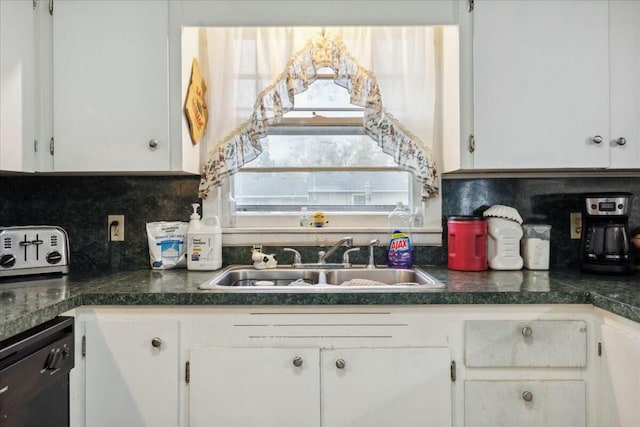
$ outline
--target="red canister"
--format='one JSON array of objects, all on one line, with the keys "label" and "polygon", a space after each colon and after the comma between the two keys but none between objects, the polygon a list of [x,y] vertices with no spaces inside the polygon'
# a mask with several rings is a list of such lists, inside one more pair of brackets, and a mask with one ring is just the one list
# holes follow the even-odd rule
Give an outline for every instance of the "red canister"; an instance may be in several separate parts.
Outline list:
[{"label": "red canister", "polygon": [[487,241],[487,226],[486,222],[482,217],[472,216],[453,216],[448,218],[448,268],[453,270],[468,271],[482,271],[487,270],[486,241]]}]

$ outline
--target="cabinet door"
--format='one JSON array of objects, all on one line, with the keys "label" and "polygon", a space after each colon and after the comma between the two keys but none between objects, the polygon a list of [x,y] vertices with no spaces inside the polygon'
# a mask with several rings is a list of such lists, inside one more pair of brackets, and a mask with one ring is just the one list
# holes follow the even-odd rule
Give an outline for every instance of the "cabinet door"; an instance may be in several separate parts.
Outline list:
[{"label": "cabinet door", "polygon": [[640,168],[640,24],[640,1],[614,0],[610,2],[609,28],[610,36],[611,108],[611,131],[609,143],[611,147],[611,167],[616,168]]},{"label": "cabinet door", "polygon": [[[102,322],[90,321],[86,322],[86,425],[93,427],[111,427],[116,426],[139,427],[174,427],[178,425],[179,344],[179,323],[175,321],[159,321],[108,321]],[[162,341],[158,347],[153,345],[152,340],[157,337]]]},{"label": "cabinet door", "polygon": [[602,330],[603,347],[601,376],[601,396],[603,404],[602,417],[599,425],[606,425],[612,427],[631,427],[636,426],[640,417],[640,340],[619,330],[603,325]]},{"label": "cabinet door", "polygon": [[322,425],[326,427],[398,427],[451,426],[451,401],[450,356],[448,348],[370,348],[368,349],[339,349],[322,351],[322,393],[321,397]]},{"label": "cabinet door", "polygon": [[55,0],[53,19],[54,93],[54,134],[55,142],[54,171],[125,172],[169,170],[168,67],[168,1],[149,0],[137,1],[77,1]]},{"label": "cabinet door", "polygon": [[191,427],[245,427],[249,426],[272,427],[319,427],[320,395],[319,350],[311,348],[306,349],[294,348],[203,348],[190,350],[190,393],[189,416]]},{"label": "cabinet door", "polygon": [[585,385],[583,381],[465,381],[465,427],[584,427],[586,423]]},{"label": "cabinet door", "polygon": [[36,135],[36,75],[36,25],[38,14],[30,1],[0,1],[0,171],[33,171],[35,157],[34,142]]},{"label": "cabinet door", "polygon": [[[475,137],[474,168],[520,169],[525,168],[609,167],[609,84],[608,61],[608,5],[606,0],[582,1],[555,0],[549,1],[499,0],[474,3],[474,131]],[[592,142],[597,134],[603,139],[599,144]]]}]

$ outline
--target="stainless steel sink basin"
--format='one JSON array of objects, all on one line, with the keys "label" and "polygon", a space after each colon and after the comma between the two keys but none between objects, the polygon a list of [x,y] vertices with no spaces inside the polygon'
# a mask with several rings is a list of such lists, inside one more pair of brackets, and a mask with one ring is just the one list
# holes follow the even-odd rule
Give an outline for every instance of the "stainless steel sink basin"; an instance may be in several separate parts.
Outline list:
[{"label": "stainless steel sink basin", "polygon": [[267,292],[417,292],[441,289],[446,286],[421,268],[403,269],[382,268],[368,269],[363,266],[354,266],[350,268],[303,268],[281,267],[273,269],[256,270],[251,266],[231,266],[224,269],[210,280],[200,285],[198,289],[222,292],[242,292],[246,293]]}]

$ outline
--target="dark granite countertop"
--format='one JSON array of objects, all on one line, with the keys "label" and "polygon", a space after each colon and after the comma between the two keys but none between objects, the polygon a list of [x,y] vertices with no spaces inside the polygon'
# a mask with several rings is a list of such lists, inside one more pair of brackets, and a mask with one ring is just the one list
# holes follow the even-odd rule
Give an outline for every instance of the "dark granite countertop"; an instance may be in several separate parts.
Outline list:
[{"label": "dark granite countertop", "polygon": [[445,266],[430,266],[423,268],[448,285],[446,289],[415,293],[261,293],[256,294],[222,293],[198,290],[198,286],[217,272],[192,272],[184,270],[153,271],[146,269],[94,275],[73,274],[63,277],[0,282],[0,341],[81,305],[328,305],[417,304],[590,304],[640,323],[640,277],[637,273],[630,276],[609,276],[588,274],[572,269],[554,269],[550,271],[507,271],[461,272],[448,270]]}]

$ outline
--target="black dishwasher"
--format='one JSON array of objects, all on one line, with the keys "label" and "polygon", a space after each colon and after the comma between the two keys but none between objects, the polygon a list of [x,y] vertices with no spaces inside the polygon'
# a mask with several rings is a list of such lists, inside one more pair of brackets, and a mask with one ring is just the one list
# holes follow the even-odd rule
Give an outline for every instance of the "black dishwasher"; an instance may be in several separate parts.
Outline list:
[{"label": "black dishwasher", "polygon": [[74,318],[61,316],[0,342],[0,427],[68,427],[70,422],[69,395],[69,372],[74,366]]}]

